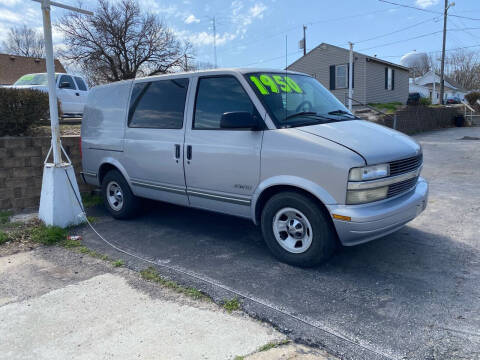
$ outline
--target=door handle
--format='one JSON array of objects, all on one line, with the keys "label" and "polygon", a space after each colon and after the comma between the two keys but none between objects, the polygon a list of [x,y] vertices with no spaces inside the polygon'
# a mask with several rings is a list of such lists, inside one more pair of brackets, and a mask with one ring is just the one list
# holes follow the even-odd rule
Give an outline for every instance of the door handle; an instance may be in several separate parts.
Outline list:
[{"label": "door handle", "polygon": [[75,92],[76,96],[80,96],[80,95],[77,91],[76,94]]},{"label": "door handle", "polygon": [[178,159],[180,158],[180,146],[179,144],[175,144],[175,158]]},{"label": "door handle", "polygon": [[192,147],[193,146],[189,145],[187,147],[187,156],[186,154],[187,160],[191,160],[192,158]]}]

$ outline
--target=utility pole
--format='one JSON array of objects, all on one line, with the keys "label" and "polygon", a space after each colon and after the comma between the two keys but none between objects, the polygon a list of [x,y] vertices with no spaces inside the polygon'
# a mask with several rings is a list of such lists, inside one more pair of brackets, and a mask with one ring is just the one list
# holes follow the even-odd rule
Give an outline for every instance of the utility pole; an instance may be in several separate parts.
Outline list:
[{"label": "utility pole", "polygon": [[349,63],[348,82],[348,108],[351,112],[352,111],[352,107],[353,87],[353,43],[349,41],[349,48],[350,46],[349,55]]},{"label": "utility pole", "polygon": [[448,0],[445,0],[444,5],[444,15],[443,34],[442,53],[441,64],[440,85],[440,103],[444,105],[444,80],[445,60],[445,52],[446,42],[447,22],[448,10],[450,7],[455,5],[455,3],[453,2],[449,4]]},{"label": "utility pole", "polygon": [[[41,3],[46,60],[51,130],[52,137],[51,142],[51,147],[45,160],[42,182],[39,213],[39,218],[44,221],[47,225],[56,225],[64,228],[70,225],[75,225],[85,221],[85,214],[83,213],[78,186],[73,167],[67,154],[65,153],[68,162],[64,162],[61,155],[62,149],[59,130],[59,124],[57,103],[53,49],[50,11],[51,13],[51,5],[87,15],[93,15],[93,13],[88,11],[48,0],[32,0]],[[53,154],[53,163],[47,163],[51,151]]]},{"label": "utility pole", "polygon": [[306,54],[306,30],[307,28],[304,24],[303,27],[303,51],[305,57]]},{"label": "utility pole", "polygon": [[212,19],[213,27],[213,36],[214,54],[214,67],[217,68],[217,61],[216,44],[216,22],[215,17],[214,15]]}]

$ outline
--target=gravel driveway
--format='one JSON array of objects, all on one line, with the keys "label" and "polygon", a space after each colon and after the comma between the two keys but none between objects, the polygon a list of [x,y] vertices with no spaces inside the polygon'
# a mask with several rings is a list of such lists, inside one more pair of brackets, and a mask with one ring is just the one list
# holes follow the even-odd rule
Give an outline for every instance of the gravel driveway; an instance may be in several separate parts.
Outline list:
[{"label": "gravel driveway", "polygon": [[[301,269],[282,264],[271,257],[261,237],[260,230],[246,220],[158,203],[149,205],[138,219],[127,221],[114,221],[101,209],[91,209],[91,214],[100,217],[95,228],[108,239],[123,248],[154,261],[188,271],[221,284],[223,288],[159,267],[159,271],[171,276],[181,283],[199,288],[216,298],[227,296],[226,286],[255,300],[243,299],[243,305],[246,311],[254,316],[271,322],[291,338],[320,346],[344,359],[480,359],[480,140],[459,140],[466,136],[480,138],[480,127],[447,129],[415,136],[424,148],[424,176],[430,183],[430,199],[428,208],[421,216],[396,233],[379,240],[341,251],[328,263],[316,269]],[[107,246],[90,230],[85,227],[83,234],[86,245],[115,257],[123,257],[131,268],[144,268],[145,264],[140,260],[122,255]]]}]

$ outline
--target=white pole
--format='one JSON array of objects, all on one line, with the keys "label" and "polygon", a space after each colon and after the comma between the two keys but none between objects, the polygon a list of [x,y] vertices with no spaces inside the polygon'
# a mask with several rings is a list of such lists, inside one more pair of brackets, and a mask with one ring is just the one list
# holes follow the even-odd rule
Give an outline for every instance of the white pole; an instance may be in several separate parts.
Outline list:
[{"label": "white pole", "polygon": [[349,42],[350,49],[349,56],[349,75],[348,94],[348,108],[351,112],[352,110],[352,102],[353,90],[352,86],[353,76],[353,43]]},{"label": "white pole", "polygon": [[433,81],[433,87],[432,100],[432,104],[436,104],[437,99],[436,94],[436,82],[435,80],[436,74],[434,74]]},{"label": "white pole", "polygon": [[44,36],[46,56],[46,61],[49,96],[49,103],[51,127],[53,158],[55,166],[57,166],[62,163],[59,132],[58,109],[56,92],[55,73],[53,53],[53,48],[50,13],[50,5],[49,0],[43,0],[41,7],[42,8],[43,20]]}]

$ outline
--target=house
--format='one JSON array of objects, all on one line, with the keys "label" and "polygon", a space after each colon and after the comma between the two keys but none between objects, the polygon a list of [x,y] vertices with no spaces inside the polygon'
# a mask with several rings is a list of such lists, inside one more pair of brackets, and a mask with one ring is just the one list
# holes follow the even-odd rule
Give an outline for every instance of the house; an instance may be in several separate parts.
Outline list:
[{"label": "house", "polygon": [[[403,66],[360,53],[354,51],[353,74],[353,105],[373,103],[402,102],[406,103],[409,91],[409,69]],[[288,70],[303,72],[308,74],[315,78],[334,94],[344,104],[348,103],[349,59],[349,50],[326,43],[322,43],[287,67]]]},{"label": "house", "polygon": [[[440,82],[440,76],[435,72],[431,70],[426,73],[422,76],[410,79],[409,86],[409,93],[419,92],[424,97],[429,98],[432,102],[432,104],[439,104]],[[457,97],[464,101],[465,96],[469,91],[464,89],[454,81],[446,76],[444,77],[444,100],[450,98]]]},{"label": "house", "polygon": [[[33,73],[42,73],[46,72],[46,64],[45,59],[28,57],[8,54],[0,54],[0,86],[5,85],[11,85],[23,75]],[[58,59],[55,59],[55,72],[66,73],[65,69]]]}]

